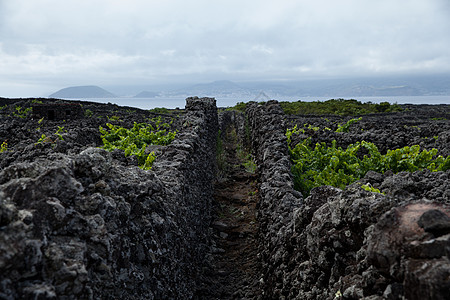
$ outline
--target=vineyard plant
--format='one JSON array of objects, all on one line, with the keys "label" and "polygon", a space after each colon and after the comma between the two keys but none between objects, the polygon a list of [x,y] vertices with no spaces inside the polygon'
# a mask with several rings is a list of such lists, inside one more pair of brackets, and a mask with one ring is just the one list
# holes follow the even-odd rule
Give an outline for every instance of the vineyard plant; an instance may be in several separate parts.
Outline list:
[{"label": "vineyard plant", "polygon": [[103,144],[103,148],[108,151],[112,151],[116,149],[123,150],[126,157],[133,155],[137,158],[139,167],[145,170],[151,169],[153,163],[156,158],[155,151],[148,152],[146,148],[150,145],[160,145],[164,146],[170,144],[174,139],[176,135],[176,131],[170,131],[170,124],[162,122],[161,118],[155,118],[149,123],[134,123],[133,127],[129,129],[108,123],[106,125],[108,128],[99,127]]},{"label": "vineyard plant", "polygon": [[312,188],[324,185],[329,185],[343,189],[348,185],[362,178],[370,170],[383,173],[389,170],[395,173],[403,171],[412,172],[425,169],[432,171],[445,171],[450,169],[450,156],[445,157],[437,155],[437,149],[425,150],[421,150],[419,145],[407,146],[393,150],[388,150],[386,154],[382,154],[374,143],[363,141],[352,144],[345,149],[337,146],[335,139],[329,146],[324,141],[311,146],[311,138],[309,137],[301,141],[294,146],[292,142],[293,135],[303,132],[296,128],[288,129],[286,133],[290,155],[293,162],[292,172],[294,176],[294,180],[295,188],[302,192],[304,196],[308,196]]},{"label": "vineyard plant", "polygon": [[387,102],[382,102],[378,104],[369,102],[363,103],[354,99],[331,99],[326,101],[318,101],[308,102],[304,101],[290,102],[281,102],[280,104],[286,114],[293,115],[308,115],[312,114],[317,115],[321,114],[324,115],[356,115],[376,113],[389,113],[402,111],[402,108],[397,104],[391,104]]},{"label": "vineyard plant", "polygon": [[[403,110],[399,104],[391,104],[388,102],[375,103],[367,102],[363,103],[360,101],[353,99],[331,99],[326,101],[302,101],[300,100],[295,102],[283,101],[280,104],[284,112],[289,115],[328,115],[351,116],[366,114],[389,113],[399,112]],[[228,110],[245,111],[248,103],[240,102],[234,106],[227,109]],[[263,104],[266,102],[259,102],[259,104]]]}]

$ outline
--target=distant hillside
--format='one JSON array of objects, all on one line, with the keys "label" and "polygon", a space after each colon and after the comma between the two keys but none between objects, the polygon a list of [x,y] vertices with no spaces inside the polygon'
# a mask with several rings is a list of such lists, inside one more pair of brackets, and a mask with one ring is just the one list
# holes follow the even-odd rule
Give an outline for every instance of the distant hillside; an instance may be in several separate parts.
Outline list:
[{"label": "distant hillside", "polygon": [[422,93],[416,88],[408,86],[388,86],[386,87],[382,86],[378,87],[361,85],[355,86],[343,86],[336,89],[340,95],[363,96],[417,96]]},{"label": "distant hillside", "polygon": [[244,88],[237,84],[233,82],[225,80],[220,81],[216,81],[208,83],[197,84],[186,88],[181,89],[171,92],[173,94],[181,94],[203,96],[209,96],[213,97],[221,95],[244,94],[249,93],[248,89]]},{"label": "distant hillside", "polygon": [[97,86],[76,86],[74,87],[68,87],[60,90],[48,96],[54,98],[106,98],[117,97],[108,91]]},{"label": "distant hillside", "polygon": [[426,77],[412,77],[362,78],[330,79],[305,80],[301,81],[263,82],[254,82],[240,83],[241,87],[257,91],[263,91],[268,95],[276,95],[276,97],[289,96],[303,97],[307,96],[330,97],[363,97],[374,96],[378,97],[389,96],[409,96],[432,95],[450,95],[450,75],[430,78]]},{"label": "distant hillside", "polygon": [[160,94],[158,93],[147,91],[143,91],[141,92],[135,96],[133,97],[136,98],[151,98],[156,97]]}]

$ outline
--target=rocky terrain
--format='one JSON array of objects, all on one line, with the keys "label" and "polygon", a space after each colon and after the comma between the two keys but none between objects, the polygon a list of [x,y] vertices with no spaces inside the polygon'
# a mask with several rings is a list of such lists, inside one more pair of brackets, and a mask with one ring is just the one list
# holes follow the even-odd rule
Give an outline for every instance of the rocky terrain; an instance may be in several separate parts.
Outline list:
[{"label": "rocky terrain", "polygon": [[[109,104],[69,102],[82,105],[82,116],[61,105],[68,118],[52,113],[52,120],[32,113],[31,106],[68,102],[51,99],[0,99],[0,208],[0,299],[383,299],[447,299],[450,286],[450,172],[368,172],[365,177],[343,189],[327,186],[316,187],[307,198],[295,190],[285,132],[295,125],[307,129],[294,142],[311,135],[313,143],[336,141],[341,148],[361,140],[374,142],[381,151],[418,144],[425,149],[436,148],[441,155],[448,156],[450,151],[450,106],[406,106],[402,113],[367,115],[352,125],[347,132],[334,132],[338,127],[354,117],[318,116],[286,116],[276,100],[263,104],[249,103],[245,113],[227,111],[218,113],[214,98],[187,98],[185,109],[163,114]],[[154,151],[157,157],[151,170],[143,171],[134,156],[125,157],[122,150],[104,151],[99,131],[107,122],[129,128],[136,122],[153,122],[157,116],[178,133],[169,146],[149,146],[146,152]],[[239,155],[244,150],[253,153],[257,169],[246,169],[253,157]],[[365,191],[360,185],[368,183],[383,193]],[[313,130],[314,126],[330,130]]]},{"label": "rocky terrain", "polygon": [[252,158],[245,147],[246,140],[243,114],[232,111],[225,111],[219,115],[219,126],[218,165],[218,173],[216,178],[214,198],[212,210],[212,247],[211,252],[207,257],[208,265],[205,269],[205,274],[201,289],[197,293],[197,299],[256,299],[260,294],[260,268],[258,258],[258,232],[259,224],[256,217],[258,198],[257,176],[254,167]]},{"label": "rocky terrain", "polygon": [[[379,115],[365,116],[345,133],[335,133],[336,125],[349,119],[327,116],[305,116],[286,118],[277,102],[271,101],[263,105],[251,104],[247,109],[247,113],[252,122],[252,138],[260,172],[260,201],[258,214],[260,225],[260,249],[264,279],[263,293],[267,299],[447,299],[450,288],[450,262],[449,258],[450,232],[450,171],[440,172],[418,171],[413,173],[401,172],[397,174],[369,172],[361,181],[348,186],[345,190],[324,186],[313,189],[310,196],[304,199],[293,187],[285,133],[285,129],[297,124],[302,128],[306,122],[314,126],[329,126],[331,130],[309,130],[314,142],[335,140],[342,147],[363,139],[373,141],[382,151],[417,143],[426,148],[435,147],[444,155],[448,155],[450,127],[448,106],[436,106],[408,107],[408,111],[393,115]],[[365,191],[360,187],[361,183],[368,183],[384,192],[384,194]]]},{"label": "rocky terrain", "polygon": [[[192,299],[201,274],[205,254],[209,248],[209,230],[215,159],[215,143],[218,123],[214,99],[187,99],[185,115],[176,118],[172,124],[179,129],[176,140],[168,146],[157,148],[158,156],[151,171],[141,171],[133,157],[124,158],[123,151],[109,152],[98,148],[100,143],[98,127],[117,115],[125,126],[151,117],[148,112],[109,105],[86,104],[83,109],[92,111],[91,117],[72,120],[48,121],[4,115],[0,130],[0,137],[8,143],[7,150],[1,153],[2,163],[0,174],[0,299]],[[53,135],[59,125],[68,130],[62,133],[62,140]],[[41,132],[46,133],[51,139],[36,144]],[[31,100],[11,104],[25,108]]]}]

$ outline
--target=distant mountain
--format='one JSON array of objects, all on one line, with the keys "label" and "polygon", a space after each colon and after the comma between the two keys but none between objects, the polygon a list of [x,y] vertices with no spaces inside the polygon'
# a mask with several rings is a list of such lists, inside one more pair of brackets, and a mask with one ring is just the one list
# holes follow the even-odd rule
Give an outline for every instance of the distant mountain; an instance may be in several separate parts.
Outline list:
[{"label": "distant mountain", "polygon": [[[296,100],[314,97],[341,98],[374,97],[407,96],[450,95],[450,74],[436,74],[438,75],[377,77],[339,78],[323,78],[290,80],[286,79],[282,80],[236,81],[223,80],[204,83],[171,83],[156,85],[152,83],[126,86],[107,86],[107,88],[121,97],[131,97],[150,98],[159,96],[164,97],[187,97],[191,96],[223,98],[233,98],[244,102],[254,100],[261,101],[265,99],[290,100]],[[51,95],[51,97],[70,98],[86,98],[115,97],[111,93],[95,86],[73,87],[61,90]]]},{"label": "distant mountain", "polygon": [[321,79],[311,80],[287,81],[274,81],[238,83],[242,88],[255,91],[263,91],[268,95],[277,99],[281,99],[285,96],[289,98],[296,97],[299,99],[303,97],[328,97],[332,98],[339,97],[365,97],[410,96],[437,95],[450,95],[450,75],[445,75],[425,76],[407,76],[368,78]]},{"label": "distant mountain", "polygon": [[415,88],[408,86],[381,86],[377,87],[371,86],[363,86],[365,85],[359,86],[343,86],[339,88],[335,88],[339,95],[364,96],[417,96],[421,94],[419,90]]},{"label": "distant mountain", "polygon": [[48,96],[54,98],[108,98],[117,97],[117,96],[97,86],[77,86],[73,87],[68,87],[60,90]]},{"label": "distant mountain", "polygon": [[170,93],[176,95],[182,94],[186,95],[207,96],[215,97],[220,96],[238,94],[240,95],[249,93],[249,90],[231,81],[225,80],[220,81],[216,81],[208,83],[197,84],[192,86],[181,89],[175,90]]},{"label": "distant mountain", "polygon": [[136,98],[151,98],[156,97],[160,94],[158,93],[147,91],[143,91],[141,92],[135,96],[133,97]]}]

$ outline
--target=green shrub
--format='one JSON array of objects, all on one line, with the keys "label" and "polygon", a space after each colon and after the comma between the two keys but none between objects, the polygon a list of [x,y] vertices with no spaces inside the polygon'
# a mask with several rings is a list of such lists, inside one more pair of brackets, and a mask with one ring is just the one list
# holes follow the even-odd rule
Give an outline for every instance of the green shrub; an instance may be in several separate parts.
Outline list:
[{"label": "green shrub", "polygon": [[387,102],[382,102],[379,104],[369,103],[371,102],[363,103],[354,99],[344,100],[346,99],[331,99],[326,101],[320,101],[306,102],[302,101],[292,102],[280,102],[280,104],[286,114],[291,114],[295,115],[300,114],[312,114],[319,115],[323,114],[332,115],[356,115],[385,112],[395,112],[403,110],[398,104],[390,104]]},{"label": "green shrub", "polygon": [[348,121],[344,124],[343,125],[339,124],[338,123],[338,127],[336,131],[337,132],[348,132],[349,128],[352,124],[357,122],[363,119],[361,117],[357,119],[352,119]]},{"label": "green shrub", "polygon": [[13,112],[13,116],[18,117],[22,119],[26,118],[32,110],[32,108],[31,107],[23,109],[22,108],[21,106],[16,106],[15,109],[17,111]]},{"label": "green shrub", "polygon": [[61,133],[63,132],[67,132],[68,131],[64,129],[64,126],[58,126],[58,128],[56,132],[51,136],[47,136],[44,134],[41,135],[41,136],[35,144],[36,145],[40,144],[49,143],[54,147],[56,146],[58,140],[62,140],[63,141],[64,139]]},{"label": "green shrub", "polygon": [[35,145],[45,143],[52,143],[53,145],[54,141],[51,138],[46,136],[47,135],[43,134],[41,136],[35,144]]},{"label": "green shrub", "polygon": [[86,109],[84,113],[85,117],[92,117],[93,115],[93,114],[92,110],[88,109]]},{"label": "green shrub", "polygon": [[5,141],[1,144],[0,149],[0,153],[6,152],[7,150],[7,141]]},{"label": "green shrub", "polygon": [[237,111],[245,112],[247,104],[247,103],[242,102],[238,102],[235,106],[231,107],[229,107],[225,110],[230,111],[236,110]]},{"label": "green shrub", "polygon": [[242,166],[244,166],[245,170],[250,173],[254,174],[255,173],[257,168],[254,157],[253,156],[242,144],[238,142],[237,145],[236,153],[238,158],[241,162]]},{"label": "green shrub", "polygon": [[361,185],[361,188],[365,190],[370,192],[383,194],[385,193],[383,193],[378,189],[374,187],[369,183]]},{"label": "green shrub", "polygon": [[[55,133],[55,135],[59,138],[57,139],[63,140],[64,140],[64,139],[61,134],[61,132],[65,131],[64,130],[64,126],[58,126],[58,130]],[[68,131],[66,130],[65,130],[66,132]]]},{"label": "green shrub", "polygon": [[[413,172],[418,170],[427,169],[434,171],[445,171],[450,169],[450,156],[445,158],[437,155],[437,149],[419,151],[421,146],[417,145],[393,150],[388,150],[385,156],[381,154],[375,144],[364,141],[349,145],[345,150],[336,146],[336,141],[332,142],[331,146],[328,146],[324,143],[318,143],[314,146],[311,146],[311,137],[305,139],[293,147],[291,144],[291,138],[293,134],[298,134],[298,131],[294,129],[288,129],[286,133],[290,155],[293,162],[292,172],[294,176],[294,184],[296,189],[302,192],[306,198],[312,188],[324,185],[330,185],[343,189],[348,185],[362,178],[370,170],[381,173],[390,170],[396,173],[402,171],[406,171]],[[360,148],[364,148],[368,154],[362,156],[359,152]]]},{"label": "green shrub", "polygon": [[148,110],[153,113],[162,114],[168,114],[171,112],[166,108],[161,108],[158,107]]},{"label": "green shrub", "polygon": [[108,128],[99,127],[103,144],[103,148],[109,151],[116,149],[123,150],[126,157],[133,155],[137,156],[138,164],[141,168],[146,170],[150,169],[155,158],[155,152],[146,153],[146,149],[148,145],[167,145],[172,142],[176,135],[176,131],[168,131],[165,129],[171,126],[163,122],[158,117],[153,125],[149,123],[137,123],[135,122],[133,127],[129,129],[107,123],[106,125]]},{"label": "green shrub", "polygon": [[121,121],[120,117],[115,115],[114,115],[110,117],[108,115],[107,118],[109,121]]}]

